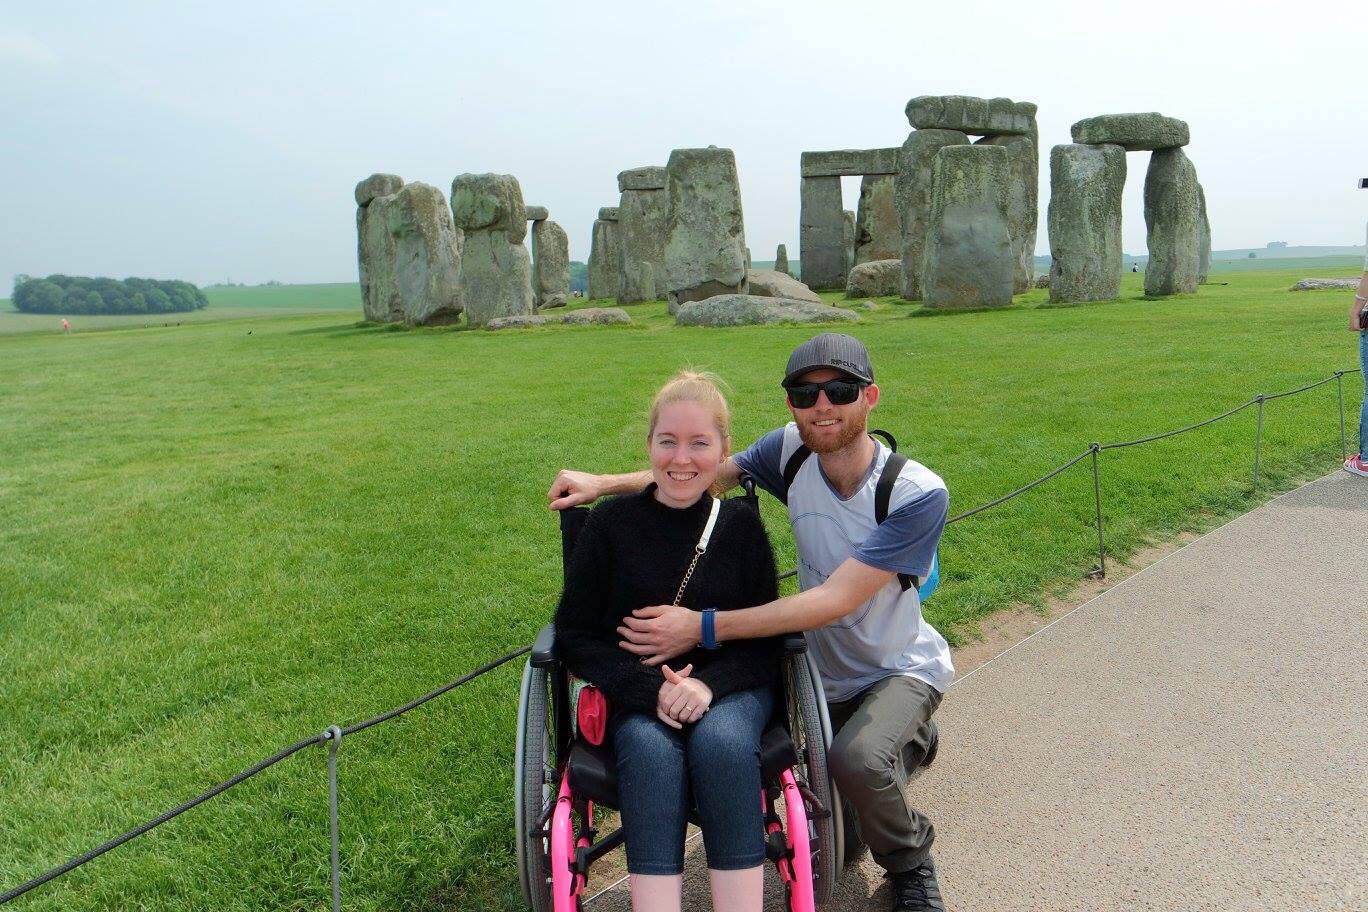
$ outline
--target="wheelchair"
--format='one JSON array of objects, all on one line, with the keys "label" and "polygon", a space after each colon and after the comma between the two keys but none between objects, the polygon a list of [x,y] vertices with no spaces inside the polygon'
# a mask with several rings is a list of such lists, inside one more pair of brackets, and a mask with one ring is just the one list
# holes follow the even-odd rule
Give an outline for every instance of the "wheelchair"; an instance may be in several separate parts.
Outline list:
[{"label": "wheelchair", "polygon": [[[624,843],[622,828],[601,836],[593,821],[595,808],[617,808],[617,771],[609,739],[596,747],[575,733],[574,686],[567,668],[557,659],[553,624],[546,624],[537,637],[522,675],[515,753],[515,822],[517,858],[523,895],[532,912],[572,912],[581,909],[591,864]],[[776,866],[790,912],[813,912],[832,896],[838,875],[843,870],[846,839],[841,803],[826,763],[833,734],[820,678],[801,634],[785,636],[782,661],[783,694],[761,741],[760,757],[766,856]],[[590,511],[582,507],[560,512],[563,568],[568,568],[574,540]],[[758,510],[753,487],[747,483],[746,496]]]}]

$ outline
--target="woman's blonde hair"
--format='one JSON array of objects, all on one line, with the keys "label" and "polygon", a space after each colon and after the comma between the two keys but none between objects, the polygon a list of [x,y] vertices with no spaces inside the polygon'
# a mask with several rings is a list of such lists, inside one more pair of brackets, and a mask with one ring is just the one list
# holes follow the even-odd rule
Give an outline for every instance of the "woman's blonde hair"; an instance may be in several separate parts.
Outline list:
[{"label": "woman's blonde hair", "polygon": [[721,390],[722,380],[710,372],[686,369],[681,371],[662,386],[653,399],[649,415],[648,442],[653,434],[663,408],[668,405],[684,402],[696,403],[712,411],[715,425],[721,436],[725,449],[730,436],[730,414],[727,402]]}]

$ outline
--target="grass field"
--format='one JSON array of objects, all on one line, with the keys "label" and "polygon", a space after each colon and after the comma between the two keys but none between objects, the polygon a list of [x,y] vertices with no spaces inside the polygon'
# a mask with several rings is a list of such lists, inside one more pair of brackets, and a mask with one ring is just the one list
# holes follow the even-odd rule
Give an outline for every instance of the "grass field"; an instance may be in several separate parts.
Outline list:
[{"label": "grass field", "polygon": [[[809,328],[678,329],[658,303],[630,307],[636,325],[509,332],[389,331],[358,325],[355,301],[342,311],[118,332],[0,336],[0,884],[4,890],[157,813],[297,739],[396,705],[528,641],[551,613],[559,582],[558,534],[543,497],[557,466],[622,471],[641,467],[648,396],[682,364],[716,369],[732,386],[738,446],[787,419],[776,383],[788,352]],[[946,477],[955,513],[997,497],[1099,441],[1123,440],[1170,429],[1357,364],[1342,292],[1286,292],[1308,269],[1221,273],[1195,296],[1145,302],[1130,274],[1117,303],[1043,310],[1040,290],[1009,311],[907,320],[908,306],[885,303],[852,330],[868,343],[885,393],[874,423],[896,433],[904,451]],[[397,721],[348,738],[339,752],[346,909],[517,909],[511,821],[511,760],[518,670],[506,667]],[[325,909],[328,895],[325,753],[312,747],[233,791],[15,904],[27,910]],[[1110,552],[1118,556],[1246,509],[1302,478],[1335,468],[1340,454],[1334,384],[1267,406],[1262,489],[1250,492],[1253,410],[1198,432],[1102,456],[1103,502]],[[978,618],[1014,603],[1035,603],[1072,585],[1094,560],[1093,489],[1086,462],[1026,496],[950,528],[941,548],[944,581],[927,614],[957,639],[973,636]],[[210,308],[285,308],[290,290],[236,291]],[[792,546],[780,510],[765,504],[781,567],[792,566]],[[299,293],[296,307],[347,299],[340,291]],[[1361,378],[1344,380],[1352,436]]]},{"label": "grass field", "polygon": [[[360,313],[359,288],[354,282],[312,285],[239,287],[212,287],[204,289],[210,305],[202,310],[184,313],[117,316],[69,316],[74,333],[98,330],[157,327],[163,328],[195,323],[296,314],[344,311]],[[8,299],[0,299],[0,335],[35,332],[60,333],[61,316],[19,313]]]}]

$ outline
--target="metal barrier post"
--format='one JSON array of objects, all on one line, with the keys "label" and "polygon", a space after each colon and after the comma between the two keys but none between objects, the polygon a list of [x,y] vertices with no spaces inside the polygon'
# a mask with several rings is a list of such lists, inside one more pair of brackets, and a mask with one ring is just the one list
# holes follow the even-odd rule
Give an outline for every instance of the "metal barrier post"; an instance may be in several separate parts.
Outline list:
[{"label": "metal barrier post", "polygon": [[1261,444],[1265,397],[1261,394],[1255,398],[1258,405],[1256,433],[1256,447],[1253,471],[1253,488],[1257,490],[1259,477],[1261,454]]},{"label": "metal barrier post", "polygon": [[328,728],[324,734],[327,739],[328,753],[329,813],[330,822],[332,908],[333,912],[341,912],[339,828],[338,821],[337,753],[343,734],[340,727],[333,725]]},{"label": "metal barrier post", "polygon": [[1343,395],[1343,387],[1342,383],[1343,371],[1336,371],[1335,376],[1337,384],[1337,391],[1339,414],[1339,423],[1341,446],[1341,459],[1345,461],[1348,457],[1347,451],[1345,417]]},{"label": "metal barrier post", "polygon": [[1103,525],[1100,496],[1100,483],[1098,457],[1101,446],[1099,442],[1093,442],[1090,448],[1092,461],[1092,471],[1094,483],[1096,525],[1098,536],[1098,551],[1099,561],[1094,573],[1097,577],[1105,578],[1105,549]]}]

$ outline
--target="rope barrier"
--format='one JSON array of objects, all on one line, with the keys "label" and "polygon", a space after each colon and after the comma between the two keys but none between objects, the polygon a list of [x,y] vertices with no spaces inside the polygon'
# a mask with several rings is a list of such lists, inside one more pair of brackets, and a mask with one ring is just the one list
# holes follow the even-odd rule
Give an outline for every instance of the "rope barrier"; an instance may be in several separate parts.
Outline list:
[{"label": "rope barrier", "polygon": [[[1,906],[49,882],[142,835],[265,770],[309,746],[322,743],[328,746],[330,857],[333,912],[341,912],[340,841],[338,816],[337,755],[342,738],[394,719],[531,651],[530,643],[402,705],[347,727],[331,726],[323,733],[298,741],[181,804],[71,860],[0,895]],[[1322,380],[1289,391],[1258,396],[1219,415],[1176,430],[1129,441],[1105,444],[1093,442],[1088,449],[1038,478],[1002,496],[947,520],[948,526],[1012,500],[1091,456],[1094,483],[1095,514],[1099,545],[1099,562],[1095,572],[1105,577],[1105,551],[1098,456],[1103,451],[1140,445],[1187,433],[1229,417],[1255,404],[1259,409],[1253,486],[1258,487],[1264,405],[1269,401],[1299,394],[1334,381],[1337,385],[1342,452],[1346,447],[1342,379],[1346,374],[1361,373],[1361,368],[1341,370]],[[780,580],[796,576],[796,569],[778,575]]]}]

